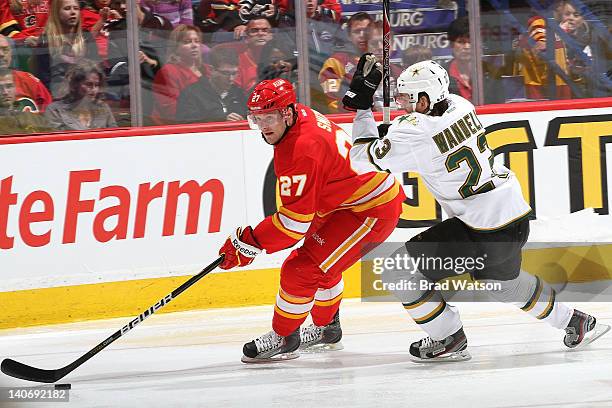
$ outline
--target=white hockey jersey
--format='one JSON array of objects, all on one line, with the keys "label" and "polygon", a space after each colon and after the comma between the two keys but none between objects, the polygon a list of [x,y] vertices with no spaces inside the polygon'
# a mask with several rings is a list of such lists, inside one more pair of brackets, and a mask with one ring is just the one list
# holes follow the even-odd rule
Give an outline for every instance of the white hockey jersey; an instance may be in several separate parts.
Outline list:
[{"label": "white hockey jersey", "polygon": [[386,137],[380,139],[371,110],[359,110],[355,116],[352,134],[354,144],[350,152],[353,167],[362,171],[377,169],[398,173],[411,171],[419,173],[426,185],[449,217],[456,217],[475,230],[488,231],[497,230],[529,214],[532,210],[522,196],[520,185],[513,172],[504,166],[493,161],[493,153],[487,145],[484,128],[477,117],[474,106],[467,100],[457,95],[451,94],[448,99],[449,107],[442,116],[430,116],[415,112],[397,117],[390,126]]}]

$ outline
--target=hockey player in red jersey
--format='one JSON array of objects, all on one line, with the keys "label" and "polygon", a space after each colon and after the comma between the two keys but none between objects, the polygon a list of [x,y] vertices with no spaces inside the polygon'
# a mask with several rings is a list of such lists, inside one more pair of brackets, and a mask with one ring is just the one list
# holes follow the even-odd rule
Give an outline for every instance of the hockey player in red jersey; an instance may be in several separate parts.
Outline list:
[{"label": "hockey player in red jersey", "polygon": [[[280,283],[272,324],[272,331],[244,345],[242,362],[253,362],[295,358],[297,348],[337,344],[342,336],[338,315],[339,306],[343,291],[342,272],[359,260],[365,246],[383,242],[394,229],[401,211],[401,204],[405,198],[402,187],[393,176],[385,172],[360,173],[353,168],[349,159],[350,139],[341,128],[321,114],[301,104],[296,103],[295,91],[290,83],[283,79],[264,80],[257,85],[247,101],[251,126],[260,130],[265,141],[274,147],[274,168],[279,182],[281,205],[276,213],[266,218],[255,227],[238,228],[227,240],[218,253],[226,256],[220,267],[226,269],[250,264],[256,256],[264,250],[271,253],[290,247],[304,239],[303,245],[292,252],[282,265]],[[299,330],[309,313],[314,324]]]}]

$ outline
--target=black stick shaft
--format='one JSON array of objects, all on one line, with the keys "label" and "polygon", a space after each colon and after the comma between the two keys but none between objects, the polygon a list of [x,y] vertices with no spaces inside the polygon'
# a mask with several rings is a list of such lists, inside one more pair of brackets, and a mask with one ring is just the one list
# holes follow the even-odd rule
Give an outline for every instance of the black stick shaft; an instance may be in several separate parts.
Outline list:
[{"label": "black stick shaft", "polygon": [[74,370],[88,360],[150,316],[163,307],[216,268],[223,260],[225,256],[222,255],[197,274],[192,277],[169,294],[132,320],[126,325],[73,362],[64,367],[58,369],[52,370],[41,369],[24,364],[11,359],[4,359],[0,367],[1,371],[10,376],[30,381],[49,383],[56,382]]},{"label": "black stick shaft", "polygon": [[390,123],[390,58],[391,38],[390,15],[390,0],[383,0],[383,20],[382,18],[383,26],[383,123],[388,124]]}]

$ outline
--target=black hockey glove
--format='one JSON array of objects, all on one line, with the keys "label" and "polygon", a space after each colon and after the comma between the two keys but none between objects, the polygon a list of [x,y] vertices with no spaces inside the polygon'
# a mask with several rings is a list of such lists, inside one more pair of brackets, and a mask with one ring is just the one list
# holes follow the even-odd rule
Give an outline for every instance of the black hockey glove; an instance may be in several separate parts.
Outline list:
[{"label": "black hockey glove", "polygon": [[382,79],[382,65],[377,61],[375,56],[371,53],[366,53],[360,58],[348,90],[345,94],[342,101],[345,109],[354,111],[358,109],[363,110],[372,108],[373,102],[373,96]]},{"label": "black hockey glove", "polygon": [[379,138],[383,138],[387,135],[390,124],[386,124],[382,123],[383,124],[379,124],[377,128],[378,130]]}]

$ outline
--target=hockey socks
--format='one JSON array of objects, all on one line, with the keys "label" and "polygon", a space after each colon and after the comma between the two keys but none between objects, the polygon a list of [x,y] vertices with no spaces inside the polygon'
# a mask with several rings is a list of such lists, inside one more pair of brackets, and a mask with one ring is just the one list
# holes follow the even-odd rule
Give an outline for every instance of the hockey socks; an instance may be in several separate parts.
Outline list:
[{"label": "hockey socks", "polygon": [[567,326],[572,316],[573,310],[563,303],[556,301],[556,293],[553,288],[540,278],[521,271],[518,277],[512,280],[505,281],[491,280],[486,280],[486,282],[495,282],[501,284],[501,290],[490,292],[491,296],[502,302],[514,304],[522,310],[539,320],[543,321],[558,329],[565,329]]},{"label": "hockey socks", "polygon": [[415,300],[411,302],[403,302],[402,304],[416,323],[433,339],[440,340],[459,330],[462,326],[459,314],[457,308],[446,303],[438,291],[432,290],[420,292],[420,296]]}]

